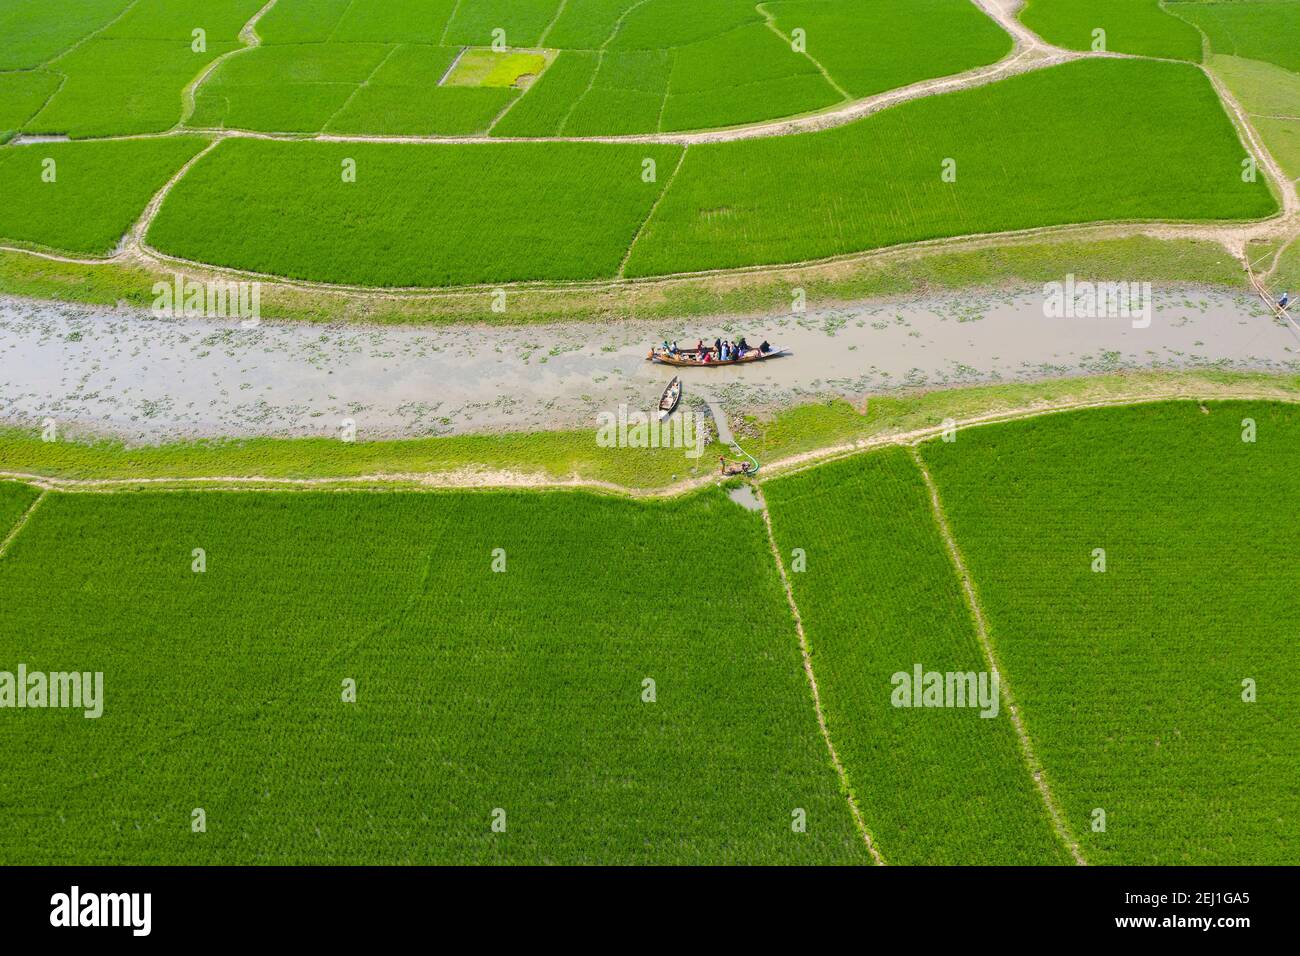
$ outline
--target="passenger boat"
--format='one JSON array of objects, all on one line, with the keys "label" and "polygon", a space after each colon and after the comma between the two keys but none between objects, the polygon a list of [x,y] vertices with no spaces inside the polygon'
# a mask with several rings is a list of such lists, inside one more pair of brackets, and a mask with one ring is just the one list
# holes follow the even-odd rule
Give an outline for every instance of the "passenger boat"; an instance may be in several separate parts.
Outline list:
[{"label": "passenger boat", "polygon": [[713,349],[705,349],[698,353],[695,349],[679,350],[675,355],[662,348],[653,348],[647,357],[649,361],[680,367],[704,367],[727,366],[762,361],[784,355],[789,354],[785,349],[771,346],[767,352],[762,352],[757,348],[751,348],[741,356],[723,361],[716,360],[702,361],[701,356],[705,353],[712,354]]},{"label": "passenger boat", "polygon": [[673,413],[680,400],[682,392],[682,385],[678,376],[674,376],[665,389],[659,403],[659,418],[661,422]]}]

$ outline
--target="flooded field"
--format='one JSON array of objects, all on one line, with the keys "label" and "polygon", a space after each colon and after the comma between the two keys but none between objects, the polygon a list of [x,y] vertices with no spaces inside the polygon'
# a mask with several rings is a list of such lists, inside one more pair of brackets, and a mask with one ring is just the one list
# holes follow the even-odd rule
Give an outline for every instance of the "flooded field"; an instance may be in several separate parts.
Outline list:
[{"label": "flooded field", "polygon": [[680,323],[581,323],[547,326],[380,327],[265,323],[248,330],[235,321],[157,318],[138,311],[95,309],[17,299],[0,299],[0,423],[28,425],[52,418],[72,432],[113,435],[136,444],[188,437],[330,434],[344,418],[355,420],[358,439],[595,426],[597,413],[623,405],[649,410],[675,371],[644,360],[651,344],[744,337],[792,349],[793,355],[745,367],[681,370],[688,402],[707,397],[735,416],[829,396],[855,398],[894,391],[1145,369],[1217,368],[1300,372],[1300,338],[1246,296],[1190,290],[1156,291],[1149,327],[1137,329],[1129,318],[1047,318],[1041,293],[969,295],[818,310],[782,317]]}]

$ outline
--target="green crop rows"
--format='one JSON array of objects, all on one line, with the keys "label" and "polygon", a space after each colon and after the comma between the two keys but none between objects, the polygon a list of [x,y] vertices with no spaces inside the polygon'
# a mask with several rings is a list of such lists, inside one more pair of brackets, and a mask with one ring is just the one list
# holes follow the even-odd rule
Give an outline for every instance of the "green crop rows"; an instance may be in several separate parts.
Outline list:
[{"label": "green crop rows", "polygon": [[[811,259],[914,240],[1053,224],[1111,219],[1254,218],[1272,213],[1277,205],[1264,181],[1242,182],[1244,151],[1206,79],[1191,66],[1110,60],[1067,65],[956,94],[914,101],[842,128],[804,135],[690,146],[675,177],[680,147],[621,144],[483,144],[464,147],[238,141],[223,143],[171,192],[148,240],[167,253],[257,271],[351,284],[411,286],[539,279],[584,279],[614,276],[627,254],[626,275],[639,276]],[[1128,119],[1098,124],[1094,119],[1121,97]],[[359,163],[357,183],[342,182],[338,164],[350,156]],[[944,161],[955,161],[956,182],[941,179]],[[643,160],[655,160],[655,182],[645,182]],[[577,112],[559,120],[559,129],[584,120]],[[1099,140],[1093,151],[1077,148],[1087,136]],[[1072,99],[1079,109],[1059,111],[1061,100]]]},{"label": "green crop rows", "polygon": [[[84,154],[57,142],[40,151],[99,177],[58,192],[30,189],[31,138],[91,139],[181,132],[229,139],[179,180],[146,238],[161,253],[287,278],[381,287],[633,278],[808,261],[916,241],[1056,225],[1123,220],[1251,220],[1278,210],[1270,184],[1240,175],[1248,151],[1198,65],[1202,57],[1237,90],[1261,136],[1288,170],[1299,147],[1289,102],[1298,28],[1295,3],[1032,0],[1023,21],[1053,42],[1088,51],[1094,28],[1106,31],[1106,48],[1147,59],[1088,59],[910,102],[822,131],[712,142],[491,145],[493,139],[582,138],[690,133],[840,109],[863,97],[993,64],[1013,50],[1010,35],[970,0],[720,0],[703,6],[694,0],[412,0],[401,5],[343,0],[83,0],[72,13],[30,0],[0,10],[0,145],[0,191],[19,198],[0,212],[0,241],[70,253],[107,253],[143,210],[163,168],[178,169],[191,140],[117,147],[89,142]],[[299,140],[316,136],[398,138],[397,142],[342,145]],[[475,137],[482,143],[413,144],[412,138]],[[349,158],[361,167],[356,183],[343,183],[338,165]]]},{"label": "green crop rows", "polygon": [[797,547],[806,556],[806,571],[790,574],[822,690],[828,726],[886,859],[896,863],[1031,864],[1069,862],[1022,761],[1007,712],[985,719],[977,709],[904,709],[891,705],[891,675],[921,666],[930,671],[977,672],[986,670],[959,584],[931,516],[929,496],[908,453],[893,449],[824,466],[764,485],[781,551],[788,562]]},{"label": "green crop rows", "polygon": [[49,143],[0,148],[0,183],[4,183],[5,202],[0,203],[0,237],[71,252],[99,255],[110,253],[153,196],[181,166],[206,144],[196,136],[175,138],[108,141],[83,144]]},{"label": "green crop rows", "polygon": [[[628,275],[647,275],[818,258],[907,241],[1051,224],[1113,219],[1254,218],[1277,209],[1264,181],[1243,183],[1240,173],[1244,152],[1208,81],[1192,66],[1109,60],[1074,63],[967,91],[914,101],[848,126],[817,133],[691,147],[675,180],[626,264]],[[953,182],[940,178],[946,159],[955,162]]]},{"label": "green crop rows", "polygon": [[1295,73],[1300,73],[1300,5],[1290,0],[1252,0],[1245,2],[1177,2],[1168,6],[1172,12],[1196,25],[1203,31],[1215,53],[1267,62]]},{"label": "green crop rows", "polygon": [[[1180,403],[1039,418],[1004,428],[975,429],[923,446],[989,618],[991,633],[1058,798],[1088,860],[1101,863],[1293,863],[1300,840],[1300,808],[1293,757],[1300,745],[1300,692],[1295,681],[1300,601],[1295,559],[1300,543],[1294,513],[1300,482],[1294,465],[1300,422],[1296,407],[1240,403]],[[1244,680],[1257,686],[1257,702],[1243,702]],[[1245,420],[1255,421],[1256,441],[1242,441]],[[1106,812],[1104,833],[1092,829],[1096,809]],[[1105,550],[1105,572],[1095,571],[1095,549]]]},{"label": "green crop rows", "polygon": [[1181,20],[1158,0],[1028,0],[1019,19],[1048,41],[1071,50],[1095,50],[1198,61],[1202,54],[1202,43],[1196,28]]},{"label": "green crop rows", "polygon": [[37,497],[38,493],[32,486],[13,481],[0,481],[0,543],[9,536],[11,530]]},{"label": "green crop rows", "polygon": [[[613,274],[660,191],[661,184],[643,180],[644,162],[649,158],[666,177],[678,160],[680,146],[568,144],[483,144],[464,147],[275,142],[241,139],[223,142],[169,194],[149,234],[149,241],[164,250],[188,257],[290,276],[391,286],[455,284],[530,279],[587,279]],[[345,162],[355,161],[356,182],[345,181]],[[517,200],[524,192],[533,198],[526,204]]]},{"label": "green crop rows", "polygon": [[[5,713],[0,722],[7,771],[0,779],[0,863],[550,862],[869,862],[818,728],[794,625],[760,517],[713,488],[662,503],[569,492],[48,492],[0,559],[0,670],[90,670],[104,673],[103,716],[52,709]],[[922,446],[1029,739],[1073,840],[1089,863],[1294,863],[1300,813],[1294,786],[1300,589],[1296,588],[1297,405],[1174,402],[1049,416],[973,429]],[[854,457],[763,483],[776,539],[802,616],[828,727],[865,823],[888,863],[1069,863],[1006,710],[895,707],[894,673],[986,671],[970,611],[912,456],[897,448]],[[36,499],[35,488],[0,482],[0,535],[6,536]],[[206,811],[207,832],[190,829],[194,808]]]},{"label": "green crop rows", "polygon": [[[686,863],[863,862],[867,857],[827,759],[761,520],[717,493],[651,506],[578,494],[197,494],[50,495],[0,565],[0,656],[48,671],[73,666],[104,672],[104,717],[49,710],[0,720],[7,769],[0,783],[0,862],[341,862]],[[668,553],[693,568],[667,592],[655,579]],[[206,811],[207,833],[190,832],[195,807]],[[190,570],[195,547],[206,549],[206,573]],[[356,680],[356,703],[342,702],[342,681]],[[791,828],[795,809],[806,812],[806,833]],[[497,808],[505,810],[506,832],[490,829]],[[504,549],[505,572],[491,570],[496,548]],[[643,702],[646,679],[654,681],[655,701]]]}]

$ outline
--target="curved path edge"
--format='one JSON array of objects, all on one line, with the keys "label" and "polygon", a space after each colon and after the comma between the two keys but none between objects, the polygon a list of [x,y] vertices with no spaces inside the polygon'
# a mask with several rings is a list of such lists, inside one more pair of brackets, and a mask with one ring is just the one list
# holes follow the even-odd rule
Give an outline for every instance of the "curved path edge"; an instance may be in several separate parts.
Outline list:
[{"label": "curved path edge", "polygon": [[[20,481],[41,489],[74,492],[110,493],[118,489],[157,487],[161,490],[264,491],[300,489],[345,490],[391,489],[395,486],[434,490],[589,490],[642,499],[674,498],[725,482],[719,475],[707,475],[659,487],[639,488],[577,476],[566,478],[482,465],[432,472],[410,472],[300,478],[269,476],[207,476],[112,478],[71,478],[0,469],[0,479]],[[1237,388],[1230,385],[1222,390],[1180,385],[1099,399],[1066,399],[993,411],[907,431],[886,433],[807,451],[765,463],[758,485],[824,464],[889,446],[913,446],[940,436],[952,426],[960,429],[1016,422],[1048,415],[1106,408],[1138,406],[1174,401],[1264,401],[1300,405],[1300,393],[1280,389]]]}]

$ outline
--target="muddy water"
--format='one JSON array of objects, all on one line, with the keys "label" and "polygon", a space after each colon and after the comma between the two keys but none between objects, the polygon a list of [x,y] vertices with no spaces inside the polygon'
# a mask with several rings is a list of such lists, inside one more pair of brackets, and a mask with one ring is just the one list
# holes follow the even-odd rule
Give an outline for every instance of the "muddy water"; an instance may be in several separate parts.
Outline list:
[{"label": "muddy water", "polygon": [[265,323],[249,330],[232,321],[158,319],[135,311],[89,309],[27,300],[0,299],[0,424],[32,424],[51,417],[74,431],[113,434],[136,444],[186,437],[333,434],[343,419],[355,420],[358,439],[590,426],[602,410],[653,408],[673,370],[644,361],[652,341],[744,336],[793,349],[792,356],[744,367],[682,370],[687,405],[714,398],[733,416],[831,395],[860,398],[863,394],[1149,368],[1216,367],[1247,370],[1300,371],[1300,339],[1245,296],[1180,290],[1157,292],[1151,326],[1137,330],[1128,319],[1045,319],[1040,293],[992,294],[861,305],[776,318],[676,323],[438,328],[336,326]]}]

